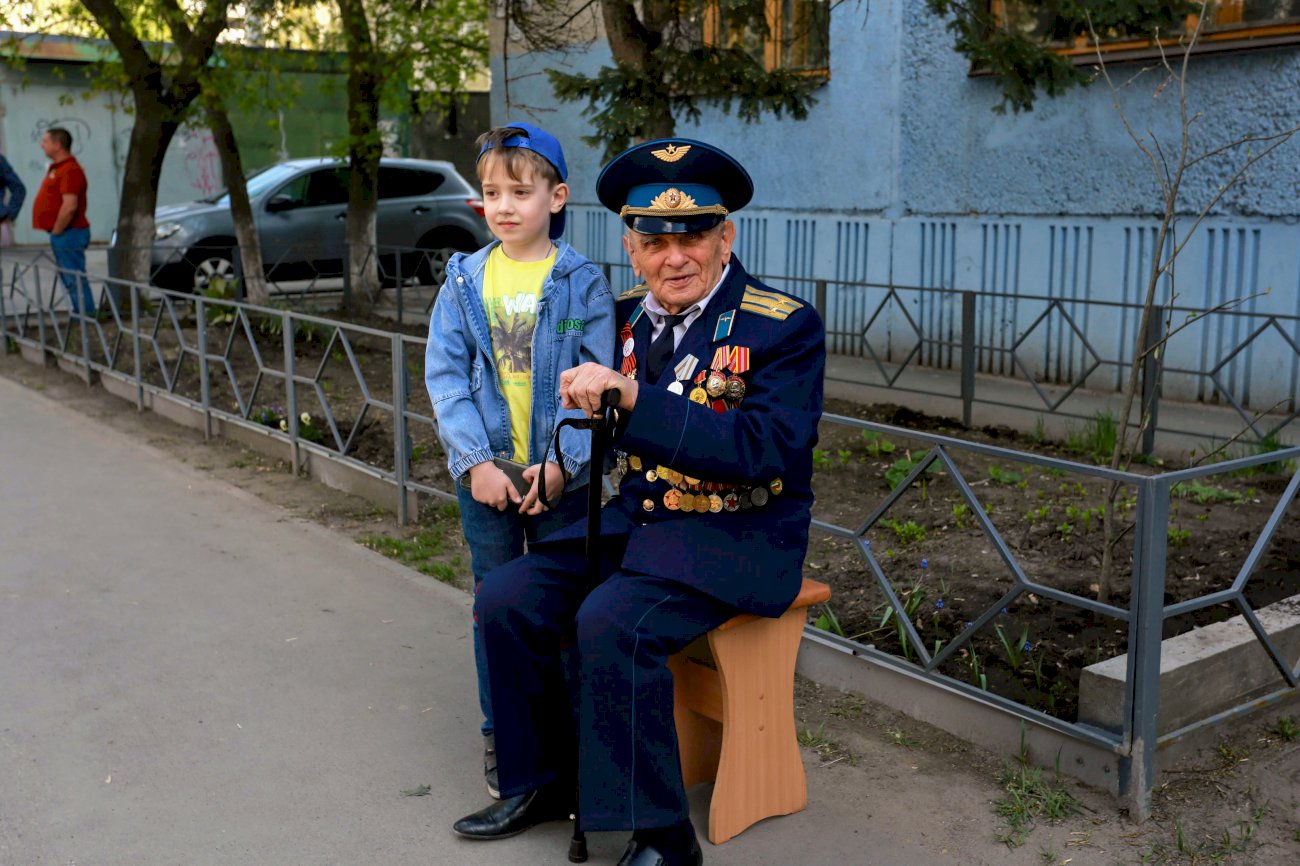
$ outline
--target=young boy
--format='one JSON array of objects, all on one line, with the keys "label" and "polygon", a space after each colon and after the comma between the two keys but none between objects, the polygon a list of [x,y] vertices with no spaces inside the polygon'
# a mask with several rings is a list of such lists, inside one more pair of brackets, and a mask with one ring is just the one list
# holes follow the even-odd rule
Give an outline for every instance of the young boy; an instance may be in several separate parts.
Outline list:
[{"label": "young boy", "polygon": [[[480,136],[477,168],[488,226],[498,240],[473,254],[457,254],[448,263],[445,283],[433,308],[426,357],[426,381],[452,476],[456,479],[462,526],[470,550],[475,592],[486,573],[524,553],[524,545],[583,518],[586,508],[585,485],[600,482],[589,474],[590,433],[565,427],[560,436],[565,466],[558,466],[549,440],[561,417],[581,417],[581,411],[560,409],[559,372],[589,361],[611,365],[615,346],[613,297],[600,269],[560,239],[568,194],[566,165],[560,143],[542,128],[515,122]],[[499,797],[486,660],[477,621],[472,633],[485,738],[485,775],[490,796]],[[539,477],[544,477],[554,510],[545,510],[536,491]],[[514,482],[502,467],[522,469],[522,482]]]}]

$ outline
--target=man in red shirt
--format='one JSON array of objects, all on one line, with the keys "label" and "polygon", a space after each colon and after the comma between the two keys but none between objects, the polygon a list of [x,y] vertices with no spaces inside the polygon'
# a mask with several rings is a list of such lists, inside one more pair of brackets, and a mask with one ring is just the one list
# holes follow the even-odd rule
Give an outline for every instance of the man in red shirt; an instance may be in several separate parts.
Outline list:
[{"label": "man in red shirt", "polygon": [[50,233],[51,246],[73,313],[95,313],[95,303],[85,275],[86,261],[85,253],[90,239],[89,223],[86,218],[86,202],[87,180],[84,172],[71,152],[72,136],[65,128],[51,127],[42,135],[41,148],[52,162],[33,203],[33,228]]}]

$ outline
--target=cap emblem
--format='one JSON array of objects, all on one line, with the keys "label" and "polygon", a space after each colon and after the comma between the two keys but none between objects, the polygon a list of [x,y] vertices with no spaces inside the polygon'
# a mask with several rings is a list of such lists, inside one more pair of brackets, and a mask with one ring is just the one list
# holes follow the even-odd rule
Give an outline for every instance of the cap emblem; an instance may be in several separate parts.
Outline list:
[{"label": "cap emblem", "polygon": [[687,152],[691,149],[690,145],[677,146],[669,143],[665,148],[651,151],[653,156],[663,161],[671,163],[679,160],[685,156]]},{"label": "cap emblem", "polygon": [[651,209],[665,209],[674,210],[682,208],[693,208],[697,206],[694,198],[675,188],[669,188],[655,197],[650,203]]}]

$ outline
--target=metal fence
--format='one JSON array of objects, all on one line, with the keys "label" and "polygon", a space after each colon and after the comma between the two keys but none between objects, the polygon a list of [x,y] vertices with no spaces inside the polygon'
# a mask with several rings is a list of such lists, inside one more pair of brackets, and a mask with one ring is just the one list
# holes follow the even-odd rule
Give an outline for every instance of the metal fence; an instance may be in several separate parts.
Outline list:
[{"label": "metal fence", "polygon": [[[1116,756],[1120,767],[1119,790],[1138,817],[1149,814],[1157,749],[1206,727],[1296,695],[1300,673],[1261,624],[1245,592],[1261,558],[1281,526],[1300,485],[1300,470],[1293,473],[1229,587],[1175,604],[1164,603],[1170,504],[1175,485],[1264,464],[1300,460],[1300,447],[1190,469],[1148,475],[1105,468],[828,414],[824,423],[922,442],[929,449],[890,495],[879,502],[854,503],[857,518],[836,523],[814,520],[814,529],[851,544],[904,629],[917,657],[908,659],[853,640],[817,632],[818,639],[871,662],[910,675],[920,686],[945,690]],[[51,268],[32,265],[13,268],[0,294],[0,323],[6,352],[17,346],[43,352],[133,387],[142,406],[145,393],[200,411],[208,436],[214,420],[256,430],[290,445],[297,469],[299,451],[358,467],[393,486],[399,522],[409,521],[408,493],[454,499],[447,487],[412,477],[412,441],[432,439],[434,423],[418,380],[425,340],[282,309],[270,309],[91,276],[98,311],[84,316],[68,311],[67,290]],[[1136,491],[1131,582],[1125,604],[1109,603],[1056,588],[1033,578],[983,507],[958,458],[972,455],[1125,486]],[[1031,592],[1039,600],[1108,619],[1126,632],[1128,659],[1120,730],[1108,730],[1059,718],[945,674],[939,668],[989,627],[1001,609]],[[1011,579],[1008,591],[976,615],[943,648],[928,649],[900,600],[905,578],[866,539],[933,466],[939,466],[953,484]],[[1215,715],[1162,735],[1157,724],[1163,627],[1173,617],[1225,602],[1238,609],[1278,671],[1273,690]],[[358,458],[359,433],[372,413],[389,420],[391,464]],[[333,413],[324,372],[332,363],[339,376],[351,375],[361,397],[350,420]],[[276,383],[284,394],[283,430],[257,417],[259,389]],[[299,413],[308,398],[325,412],[318,441],[308,440]],[[275,351],[264,355],[255,336],[278,335]],[[302,339],[314,329],[321,336],[314,342]]]}]

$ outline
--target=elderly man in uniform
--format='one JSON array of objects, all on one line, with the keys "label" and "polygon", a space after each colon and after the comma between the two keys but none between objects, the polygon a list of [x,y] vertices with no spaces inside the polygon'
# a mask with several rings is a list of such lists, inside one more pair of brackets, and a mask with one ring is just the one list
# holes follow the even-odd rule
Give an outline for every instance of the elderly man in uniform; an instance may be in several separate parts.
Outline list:
[{"label": "elderly man in uniform", "polygon": [[[613,160],[598,177],[597,196],[626,223],[624,245],[636,274],[646,282],[618,298],[620,370],[589,363],[563,372],[560,387],[565,405],[597,413],[604,393],[617,389],[619,419],[614,435],[623,481],[602,512],[599,575],[594,584],[585,579],[584,522],[555,533],[486,578],[474,604],[486,644],[493,707],[498,708],[497,744],[502,800],[457,822],[453,830],[463,837],[487,840],[512,836],[541,822],[566,818],[573,809],[575,785],[582,829],[633,833],[619,866],[694,866],[704,861],[688,813],[675,730],[669,656],[739,612],[777,617],[798,594],[810,520],[812,457],[823,400],[824,330],[815,309],[750,277],[732,251],[737,228],[727,217],[750,202],[753,182],[740,164],[718,148],[685,138],[639,144]],[[566,677],[565,647],[572,647],[578,671]]]}]

